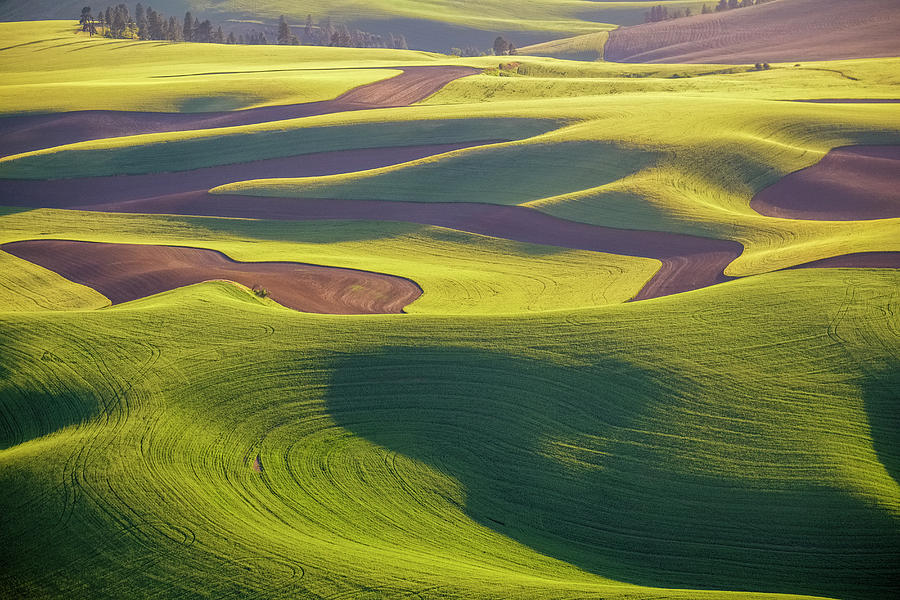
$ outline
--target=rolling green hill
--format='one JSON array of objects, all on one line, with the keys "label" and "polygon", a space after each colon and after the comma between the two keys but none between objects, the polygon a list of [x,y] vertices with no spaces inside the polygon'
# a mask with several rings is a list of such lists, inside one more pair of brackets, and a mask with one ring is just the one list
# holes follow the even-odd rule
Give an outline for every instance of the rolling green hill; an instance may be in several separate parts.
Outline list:
[{"label": "rolling green hill", "polygon": [[321,317],[268,307],[226,284],[204,284],[106,311],[3,315],[3,433],[0,466],[4,510],[3,587],[18,596],[123,597],[251,594],[259,598],[295,595],[395,597],[731,597],[731,593],[646,589],[698,587],[807,594],[845,598],[880,598],[896,584],[893,558],[900,543],[895,427],[897,355],[895,271],[811,271],[776,274],[640,304],[527,317]]},{"label": "rolling green hill", "polygon": [[531,45],[518,49],[518,55],[530,55],[545,56],[562,59],[594,61],[603,59],[603,50],[608,37],[608,32],[598,32]]},{"label": "rolling green hill", "polygon": [[[752,210],[753,194],[843,145],[900,145],[900,104],[818,104],[794,99],[900,99],[899,58],[772,65],[770,70],[718,65],[627,65],[530,57],[461,59],[428,53],[334,48],[244,47],[87,39],[66,22],[0,24],[10,47],[0,50],[0,131],[52,133],[45,111],[238,109],[326,99],[417,65],[467,65],[479,69],[411,107],[376,101],[367,109],[229,127],[127,135],[41,148],[0,158],[0,242],[53,239],[204,248],[242,262],[302,263],[404,276],[423,291],[401,314],[331,315],[296,312],[229,280],[207,281],[112,306],[102,294],[0,249],[0,598],[166,598],[355,599],[882,600],[900,586],[900,294],[900,268],[790,268],[813,260],[859,252],[900,253],[900,218],[830,221],[773,218]],[[716,268],[732,280],[654,299],[631,301],[661,273],[690,279],[690,261],[591,251],[558,236],[560,246],[490,236],[416,221],[436,206],[455,215],[475,206],[485,228],[514,213],[541,217],[527,234],[538,239],[547,225],[601,239],[612,230],[650,245],[675,233],[737,249]],[[181,215],[149,189],[145,213],[85,211],[102,183],[136,194],[154,177],[174,180],[206,167],[242,169],[268,159],[345,159],[331,151],[369,152],[454,141],[477,145],[370,169],[343,162],[332,175],[251,179],[182,190],[212,212]],[[633,4],[545,1],[513,15],[512,4],[485,3],[489,26],[554,14],[567,23],[590,10],[631,10]],[[478,29],[464,3],[387,2],[368,6]],[[46,208],[39,192],[23,202],[20,193],[54,187],[81,209]],[[213,216],[220,203],[239,205],[245,217]],[[340,217],[341,206],[367,206],[369,218]],[[22,6],[0,5],[0,17],[16,17]],[[247,2],[195,4],[224,11]],[[272,0],[258,10],[285,10]]]}]

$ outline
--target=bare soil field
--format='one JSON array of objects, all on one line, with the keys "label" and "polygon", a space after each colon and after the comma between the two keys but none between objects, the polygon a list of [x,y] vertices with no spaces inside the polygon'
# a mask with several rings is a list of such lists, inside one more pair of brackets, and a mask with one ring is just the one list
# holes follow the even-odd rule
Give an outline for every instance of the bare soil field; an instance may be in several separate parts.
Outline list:
[{"label": "bare soil field", "polygon": [[885,268],[896,269],[900,268],[900,252],[864,252],[843,255],[814,261],[791,267],[792,269],[807,268]]},{"label": "bare soil field", "polygon": [[848,146],[832,150],[815,165],[789,174],[774,184],[760,191],[751,201],[751,207],[761,214],[775,217],[814,220],[862,220],[900,217],[900,146]]},{"label": "bare soil field", "polygon": [[855,0],[851,2],[840,0],[779,0],[750,7],[709,14],[620,28],[612,32],[605,48],[605,59],[611,61],[640,63],[703,63],[750,64],[758,62],[780,62],[809,61],[900,56],[900,3],[895,0]]},{"label": "bare soil field", "polygon": [[385,274],[288,262],[243,263],[235,261],[216,251],[185,247],[100,243],[60,240],[30,240],[3,244],[2,250],[56,272],[70,280],[93,288],[117,304],[204,281],[223,279],[236,282],[252,288],[264,288],[272,299],[284,306],[300,311],[330,314],[368,314],[403,313],[403,308],[421,295],[421,289],[410,280]]}]

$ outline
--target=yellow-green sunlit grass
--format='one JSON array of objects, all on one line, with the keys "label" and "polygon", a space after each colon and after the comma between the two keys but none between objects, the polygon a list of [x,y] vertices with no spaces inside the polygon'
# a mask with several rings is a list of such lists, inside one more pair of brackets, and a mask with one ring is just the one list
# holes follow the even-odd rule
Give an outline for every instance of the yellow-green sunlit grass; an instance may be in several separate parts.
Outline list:
[{"label": "yellow-green sunlit grass", "polygon": [[[475,103],[526,99],[664,93],[668,96],[712,96],[787,100],[831,98],[895,99],[900,98],[900,58],[893,58],[775,64],[768,70],[756,70],[754,65],[651,65],[545,59],[529,56],[515,57],[467,59],[467,63],[493,69],[490,74],[469,77],[452,82],[435,95],[426,100],[424,104]],[[501,63],[520,63],[515,69],[504,70],[499,78],[495,68]]]},{"label": "yellow-green sunlit grass", "polygon": [[0,312],[6,312],[87,309],[98,308],[109,305],[109,301],[103,296],[90,288],[69,281],[55,273],[4,252],[0,251]]},{"label": "yellow-green sunlit grass", "polygon": [[609,32],[598,32],[531,45],[518,49],[518,55],[533,55],[572,60],[602,60],[604,47],[609,37]]},{"label": "yellow-green sunlit grass", "polygon": [[[103,311],[2,316],[3,364],[0,493],[17,518],[4,522],[5,587],[20,596],[126,597],[248,594],[257,597],[361,595],[460,598],[775,598],[775,592],[846,598],[878,598],[888,593],[898,537],[899,491],[893,478],[890,388],[896,384],[896,271],[817,271],[776,273],[664,299],[609,308],[503,317],[333,317],[303,314],[258,304],[249,293],[220,282],[195,286]],[[49,523],[57,533],[53,545],[40,544]]]},{"label": "yellow-green sunlit grass", "polygon": [[5,42],[0,54],[3,76],[0,86],[0,114],[36,113],[94,109],[170,112],[197,112],[240,109],[275,104],[288,104],[331,99],[352,88],[395,75],[396,71],[367,68],[433,62],[437,55],[421,52],[320,47],[294,47],[142,42],[91,37],[77,32],[71,21],[0,23],[0,36]]}]

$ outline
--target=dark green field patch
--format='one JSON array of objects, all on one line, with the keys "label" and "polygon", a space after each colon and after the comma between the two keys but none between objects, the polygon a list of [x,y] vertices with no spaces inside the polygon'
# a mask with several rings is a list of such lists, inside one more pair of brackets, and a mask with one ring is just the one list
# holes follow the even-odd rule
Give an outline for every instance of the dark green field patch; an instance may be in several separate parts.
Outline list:
[{"label": "dark green field patch", "polygon": [[372,123],[318,127],[286,127],[276,130],[253,130],[254,126],[242,127],[240,132],[227,128],[210,135],[203,132],[195,137],[166,139],[166,134],[144,135],[115,139],[130,141],[129,145],[104,148],[102,142],[68,146],[61,150],[22,156],[0,163],[0,179],[52,179],[186,171],[201,168],[315,153],[364,148],[394,147],[488,140],[512,140],[532,137],[552,129],[557,125],[550,120],[485,118]]},{"label": "dark green field patch", "polygon": [[[341,176],[287,180],[268,186],[265,180],[256,181],[251,192],[263,195],[371,200],[389,200],[419,202],[472,202],[513,205],[603,185],[627,176],[652,163],[656,157],[655,153],[610,143],[579,141],[575,142],[496,145],[459,151],[433,159],[426,159],[398,167]],[[243,193],[238,183],[234,190]]]}]

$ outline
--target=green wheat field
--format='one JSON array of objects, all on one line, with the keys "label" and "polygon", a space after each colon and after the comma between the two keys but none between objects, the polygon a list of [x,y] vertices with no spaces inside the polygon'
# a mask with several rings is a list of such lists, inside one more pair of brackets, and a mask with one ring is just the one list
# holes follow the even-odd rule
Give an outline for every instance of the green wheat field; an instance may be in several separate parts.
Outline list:
[{"label": "green wheat field", "polygon": [[[168,17],[189,9],[221,23],[288,20],[301,34],[307,13],[341,22],[434,32],[435,46],[423,50],[157,41],[87,35],[77,21],[82,3],[0,2],[0,147],[0,277],[0,598],[422,599],[888,599],[900,590],[900,156],[874,174],[894,213],[833,218],[790,216],[761,209],[756,196],[799,171],[814,173],[838,147],[900,147],[900,96],[900,55],[742,64],[607,62],[603,52],[619,25],[639,27],[651,2],[451,2],[158,2]],[[16,243],[41,239],[215,250],[232,261],[325,266],[413,281],[422,294],[395,314],[327,314],[290,309],[276,295],[217,276],[116,301],[92,283],[117,263],[81,265],[76,277],[55,264],[79,259],[76,252],[29,260]],[[118,131],[92,124],[73,137],[47,115],[178,115],[183,118],[331,102],[414,73],[470,68],[410,102],[381,97],[362,107],[218,126]],[[517,55],[448,55],[455,33],[489,48],[497,35],[525,40]],[[299,170],[256,176],[252,168],[292,160]],[[696,13],[666,23],[702,21],[701,2],[664,2]],[[858,179],[823,174],[836,199]],[[691,255],[667,252],[670,238],[704,248]],[[681,287],[647,293],[664,276]],[[414,147],[426,149],[402,160],[383,157]],[[193,185],[195,173],[233,174]],[[793,0],[735,9],[750,14]],[[341,294],[376,294],[358,282]],[[149,263],[163,285],[174,274]],[[203,195],[195,211],[181,193]]]}]

